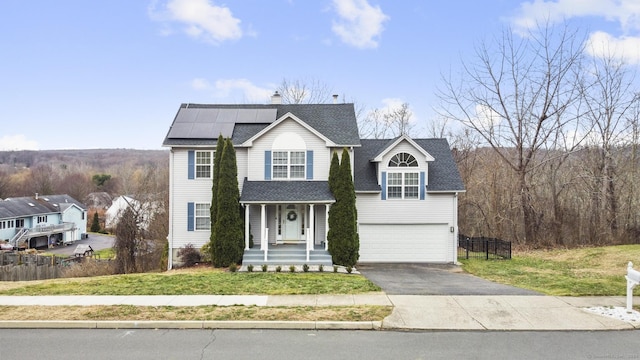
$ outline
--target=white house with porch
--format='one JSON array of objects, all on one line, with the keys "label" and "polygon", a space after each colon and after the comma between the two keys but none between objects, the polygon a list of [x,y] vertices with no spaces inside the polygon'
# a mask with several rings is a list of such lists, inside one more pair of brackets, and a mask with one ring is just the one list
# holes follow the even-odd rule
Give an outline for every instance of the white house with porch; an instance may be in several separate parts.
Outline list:
[{"label": "white house with porch", "polygon": [[255,105],[181,104],[162,146],[170,148],[169,268],[178,263],[177,251],[189,243],[199,248],[210,240],[210,208],[214,153],[218,135],[231,138],[236,149],[239,183],[245,222],[245,253],[242,264],[332,264],[327,242],[329,209],[335,200],[327,185],[332,154],[346,149],[350,152],[356,192],[360,239],[360,262],[429,262],[450,263],[456,261],[457,219],[457,196],[464,188],[447,142],[443,139],[413,139],[406,137],[383,140],[360,139],[353,104],[281,104],[276,93],[271,104]]}]

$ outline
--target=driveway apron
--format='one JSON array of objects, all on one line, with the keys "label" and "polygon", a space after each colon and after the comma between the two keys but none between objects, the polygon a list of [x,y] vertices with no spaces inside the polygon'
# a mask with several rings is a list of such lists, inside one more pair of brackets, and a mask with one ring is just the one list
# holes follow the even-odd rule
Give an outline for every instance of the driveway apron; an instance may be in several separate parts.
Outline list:
[{"label": "driveway apron", "polygon": [[386,293],[390,295],[542,295],[533,291],[495,283],[463,272],[458,266],[452,265],[418,264],[362,264],[358,266],[358,271],[381,288]]}]

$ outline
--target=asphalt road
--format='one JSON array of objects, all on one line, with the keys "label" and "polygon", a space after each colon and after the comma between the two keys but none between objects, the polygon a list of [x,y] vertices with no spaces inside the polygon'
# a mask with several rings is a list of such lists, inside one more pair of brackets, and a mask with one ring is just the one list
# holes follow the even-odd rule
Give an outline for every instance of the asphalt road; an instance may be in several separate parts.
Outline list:
[{"label": "asphalt road", "polygon": [[382,288],[385,293],[392,295],[542,295],[533,291],[495,283],[463,272],[457,265],[410,264],[364,264],[357,267],[358,271],[370,280]]},{"label": "asphalt road", "polygon": [[[55,254],[61,256],[68,256],[73,255],[75,249],[77,245],[84,244],[89,244],[94,251],[112,247],[115,239],[113,236],[109,236],[100,234],[89,233],[89,238],[77,241],[70,245],[65,245],[50,249],[47,249],[46,252]],[[1,356],[0,360],[2,360]]]},{"label": "asphalt road", "polygon": [[546,359],[637,359],[640,346],[640,337],[637,331],[578,332],[418,332],[358,331],[196,330],[66,330],[0,329],[0,360],[23,359],[71,360],[76,359],[134,359],[138,360],[155,359],[232,359],[237,360],[332,359]]}]

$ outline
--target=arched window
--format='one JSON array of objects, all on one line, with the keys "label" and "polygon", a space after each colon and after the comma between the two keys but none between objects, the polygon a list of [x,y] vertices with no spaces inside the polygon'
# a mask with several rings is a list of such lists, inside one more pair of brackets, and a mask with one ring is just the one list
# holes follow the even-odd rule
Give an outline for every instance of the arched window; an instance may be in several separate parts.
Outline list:
[{"label": "arched window", "polygon": [[[388,199],[419,199],[419,173],[416,168],[415,170],[410,170],[390,169],[387,175],[387,188],[386,193]],[[408,153],[402,152],[396,154],[389,160],[388,167],[391,168],[399,168],[418,167],[418,163],[415,157]]]},{"label": "arched window", "polygon": [[390,167],[417,167],[418,163],[414,156],[408,153],[398,153],[391,158],[388,165]]}]

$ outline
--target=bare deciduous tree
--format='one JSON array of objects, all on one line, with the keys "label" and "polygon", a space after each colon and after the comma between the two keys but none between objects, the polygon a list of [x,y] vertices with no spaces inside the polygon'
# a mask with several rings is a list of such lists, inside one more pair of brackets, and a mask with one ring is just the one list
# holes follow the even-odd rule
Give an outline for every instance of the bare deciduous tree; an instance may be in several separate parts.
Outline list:
[{"label": "bare deciduous tree", "polygon": [[583,42],[576,32],[566,28],[556,29],[546,24],[521,39],[510,29],[503,30],[502,36],[491,44],[483,43],[476,49],[475,62],[463,63],[463,70],[457,82],[451,76],[443,78],[443,88],[438,92],[443,104],[441,115],[456,120],[477,132],[483,140],[516,174],[522,218],[522,241],[526,243],[538,243],[537,232],[541,214],[534,206],[530,179],[534,171],[542,162],[547,153],[539,150],[555,139],[555,133],[569,122],[577,120],[568,113],[579,100],[578,82],[583,56]]},{"label": "bare deciduous tree", "polygon": [[281,96],[283,104],[300,104],[304,103],[311,104],[318,104],[330,102],[332,98],[332,89],[324,83],[316,79],[304,80],[297,79],[293,80],[287,79],[285,78],[277,89],[278,92]]}]

